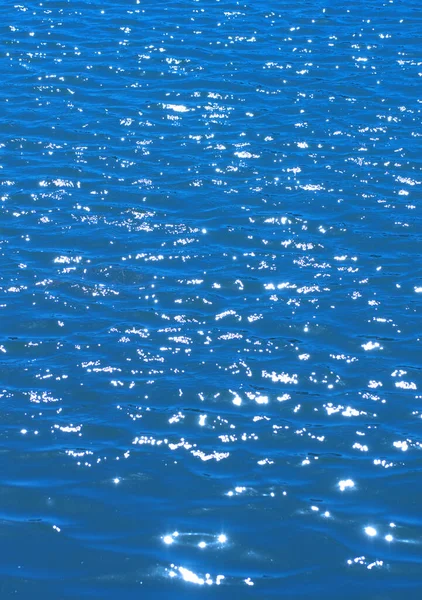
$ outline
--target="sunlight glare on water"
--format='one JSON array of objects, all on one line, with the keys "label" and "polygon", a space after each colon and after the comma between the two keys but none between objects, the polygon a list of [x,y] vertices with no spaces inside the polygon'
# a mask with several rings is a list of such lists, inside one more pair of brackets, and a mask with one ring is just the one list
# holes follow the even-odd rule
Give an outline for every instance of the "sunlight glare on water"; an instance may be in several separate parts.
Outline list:
[{"label": "sunlight glare on water", "polygon": [[421,583],[421,373],[420,164],[421,112],[420,5],[414,0],[386,0],[339,4],[192,0],[159,4],[148,1],[27,0],[2,6],[3,76],[0,151],[0,318],[0,399],[2,411],[2,532],[6,550],[2,561],[1,598],[185,598],[190,594],[218,598],[314,598],[360,600],[419,598]]}]

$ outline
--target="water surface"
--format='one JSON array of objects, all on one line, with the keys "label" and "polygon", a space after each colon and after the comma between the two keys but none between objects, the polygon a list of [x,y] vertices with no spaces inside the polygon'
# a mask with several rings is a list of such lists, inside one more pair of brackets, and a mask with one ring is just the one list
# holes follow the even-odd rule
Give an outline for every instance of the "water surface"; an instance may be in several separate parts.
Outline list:
[{"label": "water surface", "polygon": [[422,588],[421,381],[421,127],[420,5],[412,1],[260,3],[209,0],[156,2],[26,1],[1,7],[1,71],[3,79],[0,124],[0,278],[1,534],[4,548],[0,582],[0,597],[59,599],[102,598],[339,598],[367,600],[418,599]]}]

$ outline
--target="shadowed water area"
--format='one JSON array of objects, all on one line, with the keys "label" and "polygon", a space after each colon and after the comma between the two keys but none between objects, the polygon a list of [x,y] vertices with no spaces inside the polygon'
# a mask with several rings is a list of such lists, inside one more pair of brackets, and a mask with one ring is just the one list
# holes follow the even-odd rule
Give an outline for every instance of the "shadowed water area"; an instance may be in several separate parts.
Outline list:
[{"label": "shadowed water area", "polygon": [[0,7],[2,91],[0,97],[0,533],[3,550],[0,565],[0,597],[49,600],[169,598],[239,599],[418,600],[422,590],[421,192],[422,12],[417,0],[257,2],[205,0],[165,1],[24,0]]}]

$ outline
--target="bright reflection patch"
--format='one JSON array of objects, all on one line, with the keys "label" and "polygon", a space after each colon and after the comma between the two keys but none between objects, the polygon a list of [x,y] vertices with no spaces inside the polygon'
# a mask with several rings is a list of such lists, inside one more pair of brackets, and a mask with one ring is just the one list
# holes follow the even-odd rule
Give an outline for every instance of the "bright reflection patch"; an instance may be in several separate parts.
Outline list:
[{"label": "bright reflection patch", "polygon": [[202,585],[205,583],[204,579],[197,576],[194,572],[187,569],[183,567],[179,567],[179,571],[181,574],[184,580],[188,582],[193,583],[200,585]]},{"label": "bright reflection patch", "polygon": [[362,344],[361,347],[366,351],[370,351],[374,349],[378,349],[382,350],[383,349],[378,342],[374,342],[370,341],[365,344]]},{"label": "bright reflection patch", "polygon": [[225,578],[225,576],[220,574],[214,578],[207,572],[203,577],[190,570],[182,566],[178,566],[171,564],[168,574],[170,578],[174,578],[178,577],[186,582],[191,583],[198,585],[205,585],[203,584],[212,585],[220,585]]},{"label": "bright reflection patch", "polygon": [[338,484],[339,489],[340,487],[340,491],[343,491],[347,489],[351,489],[355,487],[355,484],[353,480],[349,479],[345,480],[341,480]]},{"label": "bright reflection patch", "polygon": [[364,530],[367,535],[371,537],[375,537],[377,534],[377,532],[375,528],[371,526],[366,526]]}]

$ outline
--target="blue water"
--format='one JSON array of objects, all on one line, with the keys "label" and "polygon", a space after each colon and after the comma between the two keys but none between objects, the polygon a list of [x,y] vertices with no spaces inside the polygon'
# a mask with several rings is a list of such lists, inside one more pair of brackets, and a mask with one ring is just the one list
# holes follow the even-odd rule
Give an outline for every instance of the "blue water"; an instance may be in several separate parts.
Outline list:
[{"label": "blue water", "polygon": [[24,0],[1,5],[0,219],[0,409],[0,533],[1,537],[0,598],[67,599],[209,598],[415,600],[422,594],[421,189],[422,13],[416,0],[337,2],[152,1]]}]

